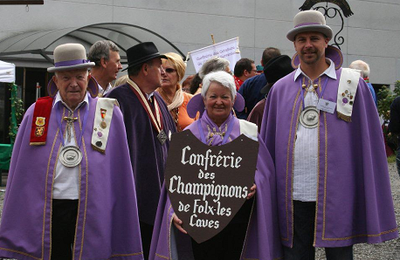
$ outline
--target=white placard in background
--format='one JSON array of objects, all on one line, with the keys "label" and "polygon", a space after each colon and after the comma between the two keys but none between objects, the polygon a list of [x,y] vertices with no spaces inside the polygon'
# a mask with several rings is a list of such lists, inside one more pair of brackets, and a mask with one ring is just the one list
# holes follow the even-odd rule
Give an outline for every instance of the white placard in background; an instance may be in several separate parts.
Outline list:
[{"label": "white placard in background", "polygon": [[239,47],[239,37],[235,37],[235,38],[218,43],[196,50],[189,52],[194,65],[196,72],[197,73],[205,62],[209,59],[215,56],[229,60],[230,66],[231,71],[233,71],[236,63],[241,57]]}]

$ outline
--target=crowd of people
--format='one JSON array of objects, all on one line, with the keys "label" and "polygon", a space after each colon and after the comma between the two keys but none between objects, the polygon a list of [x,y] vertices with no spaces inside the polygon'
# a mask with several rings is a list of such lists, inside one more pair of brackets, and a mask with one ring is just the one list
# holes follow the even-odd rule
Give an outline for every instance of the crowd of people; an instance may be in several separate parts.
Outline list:
[{"label": "crowd of people", "polygon": [[[293,28],[285,35],[293,44],[296,54],[292,59],[275,47],[266,48],[262,55],[263,74],[258,73],[254,61],[246,58],[239,60],[232,74],[227,59],[215,57],[205,62],[199,72],[184,79],[186,66],[182,56],[172,52],[161,54],[152,42],[139,43],[127,50],[128,66],[122,71],[118,45],[110,41],[102,40],[94,43],[87,54],[82,44],[70,43],[57,46],[54,51],[54,64],[47,72],[55,73],[48,85],[48,97],[41,98],[27,110],[18,132],[12,156],[0,228],[0,257],[28,260],[112,259],[137,260],[185,259],[205,260],[260,259],[311,260],[315,259],[315,247],[324,247],[328,260],[352,260],[354,243],[379,243],[398,237],[383,137],[372,86],[367,84],[369,73],[366,62],[356,61],[348,68],[342,68],[343,57],[339,49],[329,45],[333,33],[320,11],[300,11],[293,19]],[[223,146],[243,135],[258,142],[259,147],[254,182],[249,191],[245,202],[229,224],[217,235],[200,244],[191,239],[171,204],[164,183],[165,168],[172,134],[188,130],[202,143],[209,146]],[[127,70],[127,75],[117,79],[117,73]]]}]

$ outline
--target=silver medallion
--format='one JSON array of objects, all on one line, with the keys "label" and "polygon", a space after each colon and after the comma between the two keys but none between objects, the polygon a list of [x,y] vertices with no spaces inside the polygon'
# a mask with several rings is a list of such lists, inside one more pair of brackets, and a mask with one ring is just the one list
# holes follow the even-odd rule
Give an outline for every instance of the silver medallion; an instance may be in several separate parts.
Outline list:
[{"label": "silver medallion", "polygon": [[157,136],[158,139],[162,145],[166,142],[167,138],[167,136],[164,130],[161,130]]},{"label": "silver medallion", "polygon": [[301,112],[300,116],[300,120],[299,120],[301,124],[302,125],[306,128],[315,128],[318,126],[319,122],[319,110],[314,106],[308,106]]},{"label": "silver medallion", "polygon": [[82,154],[78,147],[74,146],[64,146],[61,151],[60,153],[60,157],[59,158],[61,162],[65,167],[72,168],[77,166],[81,163],[82,159]]}]

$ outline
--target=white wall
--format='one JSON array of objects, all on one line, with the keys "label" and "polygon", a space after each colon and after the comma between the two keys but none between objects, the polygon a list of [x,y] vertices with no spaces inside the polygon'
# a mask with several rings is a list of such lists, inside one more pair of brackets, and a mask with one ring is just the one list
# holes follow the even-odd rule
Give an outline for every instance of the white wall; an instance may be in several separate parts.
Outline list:
[{"label": "white wall", "polygon": [[[304,0],[183,0],[44,0],[44,5],[31,5],[28,12],[25,6],[0,5],[0,40],[23,32],[84,26],[90,24],[105,22],[120,22],[138,25],[152,30],[168,39],[185,53],[211,44],[211,33],[217,42],[240,36],[241,56],[253,59],[259,64],[262,51],[267,47],[272,46],[280,48],[283,53],[292,56],[294,52],[292,43],[286,39],[286,32],[292,28],[292,20]],[[371,83],[393,84],[396,80],[400,80],[400,0],[348,0],[355,15],[345,19],[345,27],[341,35],[345,38],[345,42],[341,47],[344,54],[344,67],[356,59],[362,59],[370,63],[371,71]],[[328,23],[335,31],[339,30],[339,19],[332,20],[328,19]],[[187,75],[194,72],[193,65],[189,62]]]}]

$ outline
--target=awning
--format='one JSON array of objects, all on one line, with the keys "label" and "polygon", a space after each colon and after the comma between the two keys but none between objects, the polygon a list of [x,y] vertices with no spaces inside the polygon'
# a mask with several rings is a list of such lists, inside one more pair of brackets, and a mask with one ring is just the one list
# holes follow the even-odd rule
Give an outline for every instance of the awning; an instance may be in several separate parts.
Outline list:
[{"label": "awning", "polygon": [[104,39],[110,40],[117,44],[120,49],[121,63],[126,65],[126,50],[131,47],[139,43],[149,41],[154,42],[160,52],[163,53],[173,51],[185,56],[175,45],[159,34],[148,29],[135,25],[124,23],[99,23],[81,27],[58,29],[54,30],[26,32],[0,41],[0,59],[14,63],[18,66],[28,66],[33,64],[37,67],[41,67],[45,68],[53,64],[53,58],[52,54],[56,46],[65,43],[82,43],[88,51],[93,42]]}]

